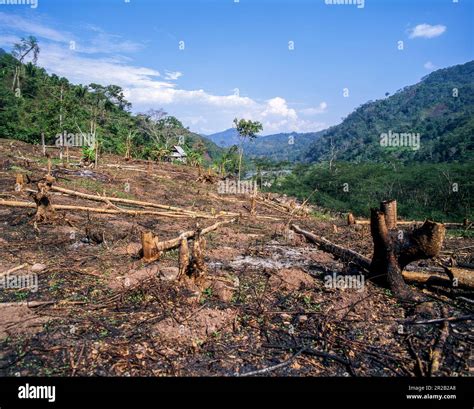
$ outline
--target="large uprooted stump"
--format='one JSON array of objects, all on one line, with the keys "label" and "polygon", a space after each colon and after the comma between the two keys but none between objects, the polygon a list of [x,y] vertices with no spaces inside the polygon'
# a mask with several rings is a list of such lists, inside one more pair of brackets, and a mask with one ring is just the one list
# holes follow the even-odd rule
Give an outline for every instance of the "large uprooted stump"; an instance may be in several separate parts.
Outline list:
[{"label": "large uprooted stump", "polygon": [[374,244],[374,252],[369,271],[369,278],[391,289],[393,293],[401,299],[414,300],[418,298],[405,283],[402,274],[403,269],[410,263],[417,260],[432,258],[439,254],[445,237],[445,225],[427,220],[421,227],[409,232],[394,230],[389,228],[396,220],[396,210],[394,220],[393,207],[388,214],[376,209],[371,209],[371,232]]}]

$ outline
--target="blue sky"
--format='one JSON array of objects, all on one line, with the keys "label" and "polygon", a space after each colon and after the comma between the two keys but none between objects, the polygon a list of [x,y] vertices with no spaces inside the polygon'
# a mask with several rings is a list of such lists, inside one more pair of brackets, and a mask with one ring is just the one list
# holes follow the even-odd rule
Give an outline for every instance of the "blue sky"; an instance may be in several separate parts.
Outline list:
[{"label": "blue sky", "polygon": [[[193,131],[207,134],[231,128],[234,116],[260,120],[264,125],[264,133],[317,131],[338,123],[356,107],[369,100],[374,100],[416,82],[433,70],[474,60],[473,36],[474,0],[370,0],[353,0],[353,4],[326,4],[327,0],[169,0],[33,0],[31,5],[7,4],[10,0],[0,0],[0,46],[8,50],[21,36],[33,35],[38,38],[41,49],[39,65],[76,83],[116,84],[124,88],[135,112],[142,112],[152,108],[162,108],[176,116]],[[344,97],[345,87],[350,94]]]}]

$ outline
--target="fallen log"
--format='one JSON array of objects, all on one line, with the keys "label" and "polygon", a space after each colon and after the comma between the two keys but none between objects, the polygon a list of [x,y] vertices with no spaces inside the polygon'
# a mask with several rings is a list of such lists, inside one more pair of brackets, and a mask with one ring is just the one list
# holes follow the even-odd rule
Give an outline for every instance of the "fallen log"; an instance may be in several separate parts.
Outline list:
[{"label": "fallen log", "polygon": [[[442,324],[440,334],[435,346],[431,352],[431,357],[432,357],[430,369],[429,374],[430,376],[434,376],[438,372],[443,353],[443,349],[446,342],[449,336],[449,321],[445,320]],[[448,318],[447,308],[443,306],[443,314],[444,318]]]},{"label": "fallen log", "polygon": [[[189,217],[206,218],[210,219],[213,218],[236,217],[240,215],[238,213],[221,211],[214,215],[210,215],[205,213],[184,209],[179,207],[159,204],[157,203],[128,199],[88,194],[64,188],[56,186],[52,186],[50,190],[65,194],[74,196],[94,201],[98,201],[106,203],[112,202],[145,207],[152,207],[170,211],[176,213],[180,213],[188,215]],[[256,216],[258,219],[279,221],[279,218],[268,216]],[[155,214],[154,212],[149,214]]]},{"label": "fallen log", "polygon": [[133,205],[144,207],[152,207],[167,210],[178,212],[186,213],[193,216],[199,213],[192,211],[173,206],[157,204],[157,203],[142,201],[135,200],[122,198],[111,197],[88,194],[72,190],[56,186],[52,186],[51,190],[78,197],[90,200],[96,201],[107,202],[108,201],[118,203]]},{"label": "fallen log", "polygon": [[343,261],[347,262],[351,262],[355,264],[359,267],[369,272],[370,263],[370,259],[354,251],[344,247],[337,245],[322,237],[317,236],[310,232],[302,229],[298,226],[292,223],[291,229],[297,233],[302,235],[311,242],[318,245],[323,251],[328,252],[332,254]]},{"label": "fallen log", "polygon": [[[397,226],[423,225],[424,221],[415,221],[417,220],[408,221],[398,220],[397,222]],[[447,222],[442,224],[446,227],[446,229],[466,228],[465,227],[463,223]],[[370,220],[362,219],[356,219],[354,224],[363,225],[370,225]]]},{"label": "fallen log", "polygon": [[403,271],[403,277],[407,283],[420,284],[438,285],[446,287],[457,287],[467,289],[474,289],[474,271],[471,271],[464,269],[449,267],[450,273],[445,274],[437,272],[407,271]]},{"label": "fallen log", "polygon": [[[159,241],[158,237],[152,237],[150,232],[142,232],[142,251],[143,261],[150,262],[158,260],[164,251],[171,250],[180,247],[181,243],[183,239],[193,239],[196,235],[196,231],[190,230],[182,233],[179,237],[164,241]],[[218,222],[199,231],[201,236],[215,230],[224,225],[232,223],[236,220],[234,219]]]},{"label": "fallen log", "polygon": [[[147,210],[133,210],[119,209],[121,210],[101,208],[80,206],[68,205],[50,205],[53,210],[68,210],[85,211],[94,213],[115,214],[127,214],[136,216],[139,215],[156,215],[165,217],[176,218],[190,218],[190,215],[173,213],[169,212],[163,212]],[[14,207],[27,208],[37,208],[36,203],[17,201],[9,201],[0,199],[0,206]],[[205,216],[202,218],[214,218],[211,216]],[[197,217],[202,217],[200,216],[194,216]]]}]

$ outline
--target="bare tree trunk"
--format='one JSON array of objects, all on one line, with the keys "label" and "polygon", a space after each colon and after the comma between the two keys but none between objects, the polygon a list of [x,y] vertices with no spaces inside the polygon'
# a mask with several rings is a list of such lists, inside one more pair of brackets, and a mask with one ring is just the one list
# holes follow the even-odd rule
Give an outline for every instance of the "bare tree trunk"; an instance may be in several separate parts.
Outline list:
[{"label": "bare tree trunk", "polygon": [[46,156],[46,149],[45,140],[44,131],[43,133],[42,131],[41,136],[42,152],[43,156]]},{"label": "bare tree trunk", "polygon": [[243,148],[241,145],[239,155],[239,162],[238,177],[239,182],[241,179],[241,167],[243,152]]}]

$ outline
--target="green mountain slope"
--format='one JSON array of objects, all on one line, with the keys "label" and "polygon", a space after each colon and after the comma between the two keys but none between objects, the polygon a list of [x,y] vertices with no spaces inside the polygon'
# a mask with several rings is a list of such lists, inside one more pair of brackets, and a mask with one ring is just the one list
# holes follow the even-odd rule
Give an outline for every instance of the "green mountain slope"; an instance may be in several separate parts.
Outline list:
[{"label": "green mountain slope", "polygon": [[[43,132],[47,143],[53,144],[58,134],[63,132],[70,133],[90,132],[91,121],[95,121],[97,138],[100,142],[102,151],[121,154],[126,151],[127,139],[132,131],[133,136],[131,150],[134,157],[152,157],[158,148],[156,138],[160,139],[162,135],[172,135],[168,142],[168,146],[179,143],[179,136],[184,136],[185,144],[189,149],[196,149],[209,159],[221,156],[222,149],[211,141],[185,129],[179,120],[171,116],[164,116],[162,129],[158,129],[154,138],[141,126],[144,116],[131,114],[131,105],[124,97],[123,91],[119,86],[111,85],[105,87],[98,84],[91,84],[87,86],[71,84],[67,79],[48,74],[45,70],[30,63],[20,64],[12,55],[0,51],[0,137],[17,139],[32,143],[39,143]],[[20,67],[20,87],[12,87],[15,67]]]},{"label": "green mountain slope", "polygon": [[[331,156],[331,145],[338,160],[382,162],[394,157],[403,161],[444,162],[473,160],[474,142],[474,60],[465,64],[435,71],[415,85],[407,87],[388,98],[364,104],[347,117],[341,124],[331,128],[311,146],[306,157],[311,161],[325,160]],[[380,143],[381,134],[395,133],[405,133],[420,134],[420,146],[418,150],[408,147],[393,146],[383,147]]]}]

